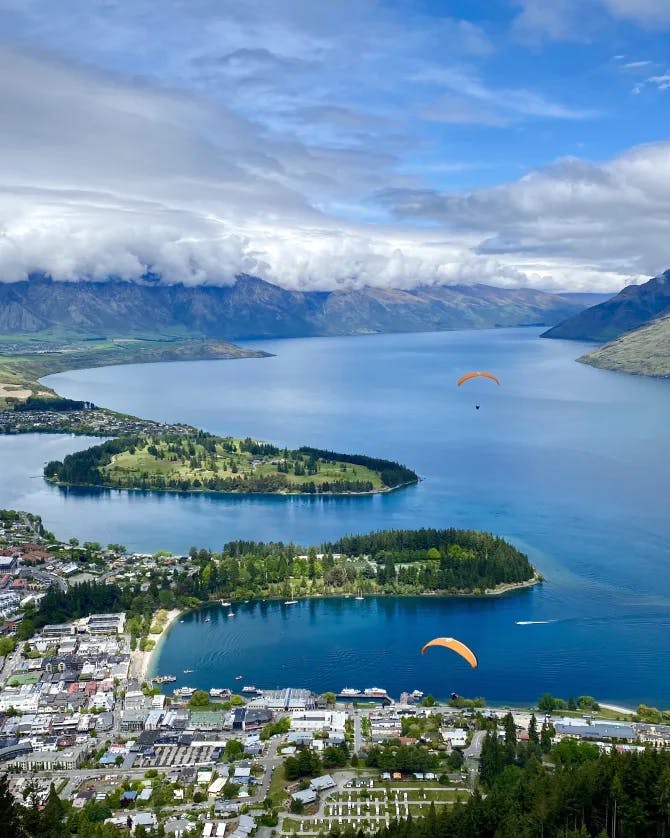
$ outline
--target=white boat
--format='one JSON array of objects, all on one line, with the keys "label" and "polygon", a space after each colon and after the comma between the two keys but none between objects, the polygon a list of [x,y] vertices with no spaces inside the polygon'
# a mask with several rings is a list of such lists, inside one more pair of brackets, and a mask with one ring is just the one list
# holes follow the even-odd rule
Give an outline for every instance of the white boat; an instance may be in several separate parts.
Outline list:
[{"label": "white boat", "polygon": [[183,670],[184,675],[185,674],[189,674],[193,672],[193,670],[187,668]]},{"label": "white boat", "polygon": [[221,606],[225,607],[229,607],[231,606],[231,602],[225,601],[222,599],[220,602]]},{"label": "white boat", "polygon": [[186,687],[182,687],[174,690],[173,694],[178,697],[190,698],[195,692],[195,688]]},{"label": "white boat", "polygon": [[416,700],[422,699],[424,695],[425,694],[421,691],[416,689],[411,693],[411,697]]},{"label": "white boat", "polygon": [[284,605],[291,605],[296,604],[299,602],[296,600],[286,600],[288,601],[284,601]]},{"label": "white boat", "polygon": [[259,690],[253,685],[244,685],[241,691],[243,693],[251,694],[255,694],[259,692]]},{"label": "white boat", "polygon": [[209,695],[214,698],[227,697],[230,695],[230,690],[223,688],[211,688],[209,691]]},{"label": "white boat", "polygon": [[357,689],[351,688],[343,688],[340,693],[341,696],[356,696],[361,695],[361,691]]},{"label": "white boat", "polygon": [[383,698],[387,697],[387,692],[384,688],[373,687],[364,689],[363,694],[368,697],[378,697]]},{"label": "white boat", "polygon": [[204,621],[206,623],[210,622],[210,618],[208,617],[206,617]]},{"label": "white boat", "polygon": [[227,617],[234,617],[235,615],[235,613],[231,611],[227,614]]}]

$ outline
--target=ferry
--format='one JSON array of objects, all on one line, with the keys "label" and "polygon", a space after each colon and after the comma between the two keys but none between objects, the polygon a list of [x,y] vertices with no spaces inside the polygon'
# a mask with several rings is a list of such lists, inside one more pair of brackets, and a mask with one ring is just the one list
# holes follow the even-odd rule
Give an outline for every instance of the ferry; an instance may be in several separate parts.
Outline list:
[{"label": "ferry", "polygon": [[260,694],[261,691],[253,685],[246,685],[242,688],[241,692],[247,694],[251,694],[256,695]]},{"label": "ferry", "polygon": [[177,697],[190,698],[195,692],[195,688],[187,687],[182,687],[174,690],[173,694]]},{"label": "ferry", "polygon": [[339,694],[344,697],[352,697],[359,696],[362,694],[360,690],[352,688],[348,688],[344,687]]},{"label": "ferry", "polygon": [[213,698],[226,698],[230,697],[231,693],[230,689],[224,688],[211,688],[209,691],[210,696]]},{"label": "ferry", "polygon": [[164,675],[162,676],[158,676],[153,679],[154,682],[158,684],[168,683],[176,681],[177,679],[175,675]]},{"label": "ferry", "polygon": [[376,687],[372,687],[364,689],[363,695],[367,697],[378,698],[387,698],[388,696],[386,689]]}]

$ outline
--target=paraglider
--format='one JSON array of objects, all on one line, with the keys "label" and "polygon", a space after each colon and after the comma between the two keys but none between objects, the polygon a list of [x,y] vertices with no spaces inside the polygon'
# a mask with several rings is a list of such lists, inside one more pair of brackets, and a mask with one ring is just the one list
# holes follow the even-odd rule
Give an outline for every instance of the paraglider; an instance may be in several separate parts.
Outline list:
[{"label": "paraglider", "polygon": [[443,647],[453,651],[465,659],[469,663],[472,668],[477,668],[478,664],[477,658],[471,649],[461,642],[454,638],[448,637],[438,637],[428,642],[420,651],[423,656],[429,648],[435,646]]},{"label": "paraglider", "polygon": [[496,384],[500,385],[499,379],[493,374],[489,372],[483,371],[473,371],[463,375],[458,379],[457,384],[459,387],[466,382],[474,378],[478,377],[482,377],[487,378],[494,381]]},{"label": "paraglider", "polygon": [[[481,377],[489,379],[493,381],[498,385],[500,385],[499,379],[492,373],[485,371],[472,371],[461,376],[457,382],[458,387],[460,387],[465,383],[474,378]],[[480,405],[475,403],[475,409],[479,411]]]}]

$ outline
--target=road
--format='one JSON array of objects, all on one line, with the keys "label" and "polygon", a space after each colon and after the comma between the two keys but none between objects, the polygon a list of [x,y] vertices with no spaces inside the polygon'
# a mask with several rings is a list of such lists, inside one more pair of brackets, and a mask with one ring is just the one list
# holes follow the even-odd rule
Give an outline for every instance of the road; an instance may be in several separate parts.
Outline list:
[{"label": "road", "polygon": [[356,710],[353,717],[354,737],[354,753],[359,754],[362,749],[363,743],[362,728],[360,711]]},{"label": "road", "polygon": [[475,731],[471,743],[463,754],[465,758],[479,759],[481,755],[481,751],[484,740],[486,736],[487,731]]}]

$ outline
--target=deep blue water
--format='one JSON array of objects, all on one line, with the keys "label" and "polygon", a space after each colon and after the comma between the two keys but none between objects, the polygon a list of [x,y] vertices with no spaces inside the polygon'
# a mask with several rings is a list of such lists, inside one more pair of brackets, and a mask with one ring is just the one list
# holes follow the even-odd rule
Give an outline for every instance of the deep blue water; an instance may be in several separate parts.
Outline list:
[{"label": "deep blue water", "polygon": [[[150,495],[120,492],[63,491],[46,485],[39,476],[42,462],[86,444],[69,438],[0,438],[0,506],[18,506],[38,512],[59,535],[123,543],[137,549],[187,549],[192,543],[217,548],[231,538],[283,539],[305,544],[380,527],[465,526],[493,530],[526,550],[548,581],[540,588],[494,600],[417,600],[302,604],[286,615],[278,605],[223,621],[204,624],[198,629],[219,652],[206,672],[196,665],[199,686],[226,686],[237,672],[264,685],[289,682],[314,687],[369,686],[373,681],[395,693],[404,687],[482,694],[491,699],[532,698],[546,689],[559,694],[590,693],[609,700],[644,700],[670,706],[670,585],[667,475],[670,451],[670,383],[600,371],[573,362],[585,347],[571,342],[538,340],[536,329],[277,341],[255,344],[278,354],[262,360],[192,362],[96,369],[51,376],[47,382],[63,394],[155,419],[186,421],[214,432],[249,435],[288,445],[311,444],[396,458],[415,468],[424,480],[416,487],[372,498],[310,498]],[[415,647],[430,633],[453,634],[476,646],[483,665],[473,673],[434,657],[415,660]],[[195,616],[174,627],[160,660],[160,670],[179,669],[173,650],[192,649]],[[455,379],[467,369],[490,369],[500,376],[503,387],[481,379],[457,389]],[[551,620],[544,625],[516,626],[516,620]],[[257,633],[267,651],[250,651]]]}]

